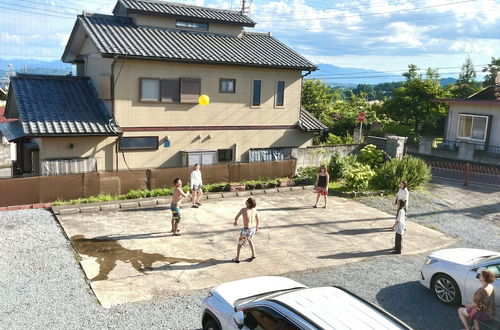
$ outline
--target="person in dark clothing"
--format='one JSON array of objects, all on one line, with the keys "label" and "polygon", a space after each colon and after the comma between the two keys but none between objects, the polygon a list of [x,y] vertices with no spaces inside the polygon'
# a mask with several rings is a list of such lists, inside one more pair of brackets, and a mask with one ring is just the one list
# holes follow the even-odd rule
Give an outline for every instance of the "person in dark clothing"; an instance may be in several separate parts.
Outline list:
[{"label": "person in dark clothing", "polygon": [[324,208],[328,207],[327,206],[328,200],[328,191],[329,175],[327,171],[327,169],[325,165],[321,165],[320,170],[320,171],[317,176],[316,184],[315,184],[317,196],[315,205],[312,207],[317,208],[318,203],[320,198],[320,196],[324,196],[324,202],[325,200]]}]

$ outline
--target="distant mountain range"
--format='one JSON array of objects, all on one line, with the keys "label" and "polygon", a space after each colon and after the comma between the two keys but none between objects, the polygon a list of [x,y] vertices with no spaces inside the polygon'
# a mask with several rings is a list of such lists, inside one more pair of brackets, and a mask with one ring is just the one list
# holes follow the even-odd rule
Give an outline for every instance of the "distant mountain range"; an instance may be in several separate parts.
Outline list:
[{"label": "distant mountain range", "polygon": [[[333,86],[339,86],[347,88],[354,88],[359,84],[365,84],[374,85],[387,82],[398,82],[406,80],[401,74],[388,73],[380,71],[371,70],[356,68],[347,68],[326,64],[319,64],[319,70],[313,72],[306,78],[315,78],[323,80]],[[456,82],[455,78],[448,77],[441,79],[441,85],[444,86]]]},{"label": "distant mountain range", "polygon": [[[321,79],[333,86],[341,86],[347,88],[354,88],[359,84],[367,84],[374,85],[386,82],[398,82],[406,79],[400,74],[388,73],[379,71],[356,68],[347,68],[326,64],[320,64],[319,69],[306,77]],[[0,78],[6,75],[9,70],[9,64],[12,64],[13,71],[21,73],[25,72],[37,74],[52,74],[65,75],[72,72],[72,65],[64,63],[60,60],[50,61],[44,61],[32,59],[12,59],[8,60],[0,58]],[[457,80],[453,78],[443,78],[441,82],[443,86],[447,84],[453,83]]]},{"label": "distant mountain range", "polygon": [[44,61],[32,59],[10,59],[8,60],[0,58],[0,77],[5,76],[9,70],[9,64],[11,64],[14,72],[22,73],[27,72],[27,73],[42,74],[58,74],[63,75],[67,74],[72,71],[72,65],[64,63],[60,60],[52,61]]}]

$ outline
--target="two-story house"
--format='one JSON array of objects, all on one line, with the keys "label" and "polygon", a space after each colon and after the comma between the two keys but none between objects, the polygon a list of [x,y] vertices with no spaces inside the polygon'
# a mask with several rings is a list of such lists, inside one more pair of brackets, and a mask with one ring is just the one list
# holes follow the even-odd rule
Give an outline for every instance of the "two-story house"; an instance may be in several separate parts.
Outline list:
[{"label": "two-story house", "polygon": [[[327,127],[301,108],[302,76],[316,69],[315,65],[267,33],[255,33],[244,30],[255,26],[255,22],[239,12],[152,0],[118,0],[112,15],[84,13],[78,17],[62,57],[63,62],[75,64],[77,77],[54,77],[59,83],[67,85],[55,94],[51,102],[58,114],[46,115],[33,115],[43,100],[25,102],[20,97],[41,88],[50,88],[50,77],[37,78],[32,76],[14,76],[6,113],[23,121],[23,131],[18,126],[18,140],[36,144],[40,161],[65,158],[94,158],[97,170],[114,170],[184,166],[197,162],[207,165],[216,163],[247,161],[250,148],[299,147],[311,145],[314,133]],[[205,106],[198,104],[200,95],[207,95],[211,101]],[[108,110],[108,114],[102,114],[102,105]],[[89,99],[78,105],[84,95]],[[55,120],[56,124],[44,121]],[[46,104],[42,108],[50,111]]]}]

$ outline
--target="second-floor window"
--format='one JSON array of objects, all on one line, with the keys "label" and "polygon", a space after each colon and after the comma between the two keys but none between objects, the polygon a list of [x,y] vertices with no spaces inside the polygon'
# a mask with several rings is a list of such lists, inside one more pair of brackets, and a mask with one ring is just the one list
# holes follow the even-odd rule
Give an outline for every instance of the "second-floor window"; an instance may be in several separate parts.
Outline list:
[{"label": "second-floor window", "polygon": [[260,106],[261,102],[261,80],[253,80],[252,93],[252,106]]},{"label": "second-floor window", "polygon": [[153,78],[140,78],[140,101],[145,102],[181,103],[198,103],[198,99],[201,93],[201,79],[197,78],[171,78],[167,79]]},{"label": "second-floor window", "polygon": [[235,89],[236,79],[221,78],[219,81],[219,93],[235,93]]},{"label": "second-floor window", "polygon": [[154,78],[141,78],[140,81],[141,86],[140,87],[140,100],[143,101],[159,101],[160,99],[160,79]]},{"label": "second-floor window", "polygon": [[208,24],[206,23],[197,22],[185,21],[177,20],[176,22],[176,26],[182,28],[187,28],[201,30],[207,31],[208,29]]},{"label": "second-floor window", "polygon": [[285,85],[285,81],[277,81],[276,89],[275,102],[275,106],[280,107],[284,106],[284,97]]}]

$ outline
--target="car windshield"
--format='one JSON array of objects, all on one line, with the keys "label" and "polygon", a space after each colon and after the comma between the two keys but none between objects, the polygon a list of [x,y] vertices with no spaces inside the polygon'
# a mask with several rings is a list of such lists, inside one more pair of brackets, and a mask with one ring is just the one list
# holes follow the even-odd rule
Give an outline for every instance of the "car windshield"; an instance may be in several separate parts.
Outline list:
[{"label": "car windshield", "polygon": [[499,255],[491,255],[487,256],[483,256],[472,259],[471,262],[475,263],[491,261],[492,260],[499,259],[500,261]]},{"label": "car windshield", "polygon": [[297,288],[293,288],[268,292],[253,296],[242,298],[239,299],[235,301],[234,306],[237,308],[242,305],[251,302],[258,300],[271,299],[279,295],[297,290],[304,289],[303,287],[299,287]]}]

